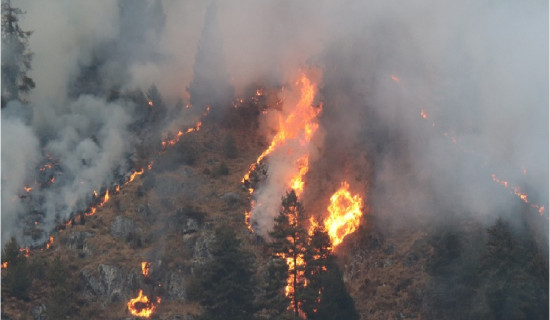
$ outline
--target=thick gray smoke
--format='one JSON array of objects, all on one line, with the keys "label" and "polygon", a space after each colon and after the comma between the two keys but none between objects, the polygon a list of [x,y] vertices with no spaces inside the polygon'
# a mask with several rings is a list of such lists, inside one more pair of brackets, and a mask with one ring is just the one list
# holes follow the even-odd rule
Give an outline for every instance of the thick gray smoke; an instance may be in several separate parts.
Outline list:
[{"label": "thick gray smoke", "polygon": [[528,3],[462,1],[450,4],[426,0],[410,2],[366,1],[218,1],[216,16],[205,19],[209,2],[143,1],[40,2],[11,1],[28,13],[21,21],[22,29],[35,30],[29,44],[35,53],[31,75],[37,86],[31,95],[31,116],[14,112],[2,116],[2,238],[21,234],[14,224],[25,210],[24,185],[34,182],[35,168],[44,165],[46,153],[60,163],[62,175],[40,195],[47,222],[80,207],[92,190],[108,186],[131,165],[133,151],[139,140],[130,127],[139,119],[139,107],[126,100],[107,98],[109,90],[147,89],[155,83],[168,106],[191,101],[188,90],[193,80],[195,62],[203,58],[198,46],[206,29],[217,24],[220,42],[219,53],[237,95],[250,83],[265,80],[283,83],[291,82],[298,69],[313,65],[325,71],[319,93],[324,106],[321,124],[326,135],[320,168],[342,165],[341,150],[346,150],[347,158],[369,158],[373,163],[372,174],[351,174],[367,180],[369,198],[366,202],[373,211],[399,218],[423,219],[445,207],[485,217],[502,212],[523,202],[491,179],[491,173],[528,193],[530,202],[548,206],[548,2],[532,1]]}]

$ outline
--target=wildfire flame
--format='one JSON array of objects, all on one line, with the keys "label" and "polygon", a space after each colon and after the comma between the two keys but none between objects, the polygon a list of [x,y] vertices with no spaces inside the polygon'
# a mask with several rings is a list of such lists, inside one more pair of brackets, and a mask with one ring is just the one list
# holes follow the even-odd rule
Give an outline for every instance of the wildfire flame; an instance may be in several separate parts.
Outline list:
[{"label": "wildfire flame", "polygon": [[89,211],[84,214],[87,216],[91,216],[95,214],[98,208],[101,208],[105,203],[109,201],[110,197],[109,196],[109,190],[107,190],[102,201],[96,206],[92,206]]},{"label": "wildfire flame", "polygon": [[338,246],[346,236],[353,232],[358,228],[362,214],[363,199],[358,195],[352,196],[349,190],[349,184],[345,181],[341,183],[341,188],[332,195],[330,199],[330,204],[328,207],[329,216],[324,221],[324,225],[330,236],[333,247]]},{"label": "wildfire flame", "polygon": [[4,262],[2,262],[1,267],[1,269],[7,269],[8,265],[8,262],[6,261]]},{"label": "wildfire flame", "polygon": [[[173,146],[178,142],[180,141],[181,137],[185,134],[196,131],[199,131],[202,125],[202,121],[198,121],[195,125],[196,126],[188,128],[185,132],[181,131],[179,131],[173,139],[166,140],[161,142],[162,148],[165,148],[169,146]],[[209,110],[209,109],[210,108],[206,109]]]},{"label": "wildfire flame", "polygon": [[33,188],[31,187],[29,187],[25,186],[24,189],[27,193],[31,192]]},{"label": "wildfire flame", "polygon": [[144,277],[148,277],[149,275],[149,270],[151,266],[151,263],[149,262],[141,262],[141,265],[142,273]]},{"label": "wildfire flame", "polygon": [[[250,175],[257,167],[264,158],[280,147],[284,145],[290,140],[294,140],[298,141],[300,146],[307,148],[308,145],[319,126],[317,119],[322,110],[322,107],[314,108],[313,103],[316,91],[316,87],[306,75],[302,73],[301,77],[295,84],[300,87],[301,93],[300,98],[292,112],[284,118],[279,118],[279,127],[268,148],[259,155],[255,163],[251,164],[247,173],[243,176],[242,183],[249,181]],[[305,149],[305,154],[296,160],[297,172],[292,177],[289,182],[289,188],[293,189],[299,197],[302,194],[304,186],[303,178],[308,171],[309,167],[309,152]],[[245,211],[245,223],[250,230],[253,229],[249,222],[253,211]],[[249,192],[252,196],[254,189],[249,187]]]},{"label": "wildfire flame", "polygon": [[509,185],[508,181],[499,179],[495,174],[491,175],[493,181],[502,185],[507,189],[509,189],[510,193],[518,197],[525,203],[536,209],[540,215],[543,215],[545,210],[545,206],[532,203],[528,200],[528,195],[520,190],[520,188],[516,186],[512,187]]},{"label": "wildfire flame", "polygon": [[140,290],[137,298],[131,299],[127,304],[128,309],[132,315],[139,317],[148,318],[153,314],[156,309],[157,305],[161,303],[161,298],[157,297],[156,304],[150,300],[147,296],[143,295],[143,290]]},{"label": "wildfire flame", "polygon": [[50,236],[48,242],[46,244],[46,249],[49,249],[53,243],[54,239],[54,237],[52,236]]},{"label": "wildfire flame", "polygon": [[23,248],[20,248],[19,250],[27,259],[30,255],[30,249],[27,247]]}]

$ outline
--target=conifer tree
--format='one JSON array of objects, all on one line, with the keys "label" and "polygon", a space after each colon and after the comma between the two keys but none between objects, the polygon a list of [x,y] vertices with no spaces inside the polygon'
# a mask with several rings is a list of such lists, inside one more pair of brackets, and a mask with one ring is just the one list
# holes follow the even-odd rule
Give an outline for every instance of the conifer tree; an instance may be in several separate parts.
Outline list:
[{"label": "conifer tree", "polygon": [[333,319],[341,319],[352,320],[359,319],[359,316],[355,309],[354,302],[345,287],[342,274],[336,262],[336,257],[332,254],[332,250],[330,238],[324,227],[320,226],[315,228],[311,234],[305,259],[306,264],[305,271],[305,277],[307,281],[307,285],[304,289],[303,295],[303,304],[302,309],[306,314],[308,319],[318,320]]},{"label": "conifer tree", "polygon": [[241,320],[253,319],[253,315],[255,311],[254,302],[254,275],[252,255],[248,253],[241,248],[241,243],[232,229],[219,227],[215,232],[215,239],[212,245],[213,260],[203,267],[198,276],[200,289],[196,291],[200,294],[200,301],[204,308],[203,319],[216,320],[214,319]]},{"label": "conifer tree", "polygon": [[304,265],[303,260],[306,253],[308,242],[308,237],[307,232],[304,227],[305,213],[302,205],[298,200],[294,191],[290,191],[282,200],[282,207],[280,213],[275,219],[275,224],[272,231],[269,234],[273,240],[271,244],[272,251],[275,256],[280,257],[288,261],[288,273],[291,278],[289,297],[291,300],[291,306],[295,318],[299,317],[300,307],[303,301],[301,296],[305,285],[303,274],[304,274]]},{"label": "conifer tree", "polygon": [[19,15],[25,14],[22,10],[12,7],[9,0],[2,0],[1,7],[2,12],[1,29],[1,45],[2,49],[1,60],[1,86],[2,108],[9,100],[16,99],[24,101],[25,95],[36,86],[31,78],[27,76],[27,72],[31,69],[32,53],[28,47],[28,40],[32,32],[22,30],[19,25]]}]

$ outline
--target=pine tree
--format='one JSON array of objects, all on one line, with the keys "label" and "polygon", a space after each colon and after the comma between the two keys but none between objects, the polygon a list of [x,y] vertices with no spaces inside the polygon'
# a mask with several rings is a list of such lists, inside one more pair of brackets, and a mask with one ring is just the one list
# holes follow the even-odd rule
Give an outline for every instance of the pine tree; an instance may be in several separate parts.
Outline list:
[{"label": "pine tree", "polygon": [[273,240],[271,244],[272,251],[275,256],[280,257],[287,260],[288,270],[291,280],[288,296],[291,300],[291,306],[296,319],[299,315],[301,310],[299,306],[303,303],[302,298],[303,289],[305,285],[304,272],[305,267],[304,263],[304,259],[308,243],[308,237],[307,232],[303,226],[306,216],[302,204],[298,202],[297,197],[294,191],[290,191],[282,200],[282,208],[279,214],[275,219],[275,224],[272,231],[269,234]]},{"label": "pine tree", "polygon": [[315,228],[311,234],[305,259],[306,264],[305,273],[305,277],[307,281],[307,285],[304,289],[303,298],[303,310],[306,314],[308,319],[320,319],[344,319],[348,320],[360,319],[355,309],[354,302],[345,287],[342,274],[336,262],[336,257],[332,254],[332,250],[330,238],[324,227],[320,226]]},{"label": "pine tree", "polygon": [[31,284],[30,272],[27,260],[19,249],[19,245],[13,237],[5,246],[3,251],[2,258],[3,261],[8,263],[8,265],[5,276],[3,279],[3,284],[11,295],[17,298],[24,299],[28,299],[28,294]]},{"label": "pine tree", "polygon": [[25,101],[25,95],[36,86],[31,78],[27,76],[27,72],[31,69],[32,53],[28,48],[28,40],[32,32],[30,31],[23,31],[18,24],[19,18],[24,12],[17,8],[13,8],[9,0],[2,0],[2,25],[1,36],[2,56],[1,58],[2,108],[8,100],[17,99],[21,101]]},{"label": "pine tree", "polygon": [[215,240],[211,247],[214,258],[211,262],[205,265],[198,275],[200,290],[197,291],[200,295],[200,301],[204,308],[203,318],[211,320],[219,319],[236,320],[240,320],[253,319],[253,315],[255,311],[254,300],[254,279],[253,260],[252,255],[244,251],[241,247],[241,243],[232,229],[227,228],[218,228],[215,232]]}]

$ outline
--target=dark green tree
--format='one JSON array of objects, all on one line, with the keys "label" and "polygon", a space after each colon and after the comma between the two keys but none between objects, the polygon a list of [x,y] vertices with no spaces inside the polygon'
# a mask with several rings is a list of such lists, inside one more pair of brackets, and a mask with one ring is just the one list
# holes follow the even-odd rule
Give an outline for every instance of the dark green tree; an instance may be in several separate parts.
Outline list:
[{"label": "dark green tree", "polygon": [[318,320],[333,319],[341,319],[352,320],[359,319],[359,315],[356,311],[353,300],[347,291],[344,283],[342,273],[336,262],[336,258],[332,253],[332,247],[329,235],[323,227],[319,226],[314,229],[311,235],[305,257],[306,266],[305,269],[305,277],[307,281],[307,285],[304,289],[303,294],[303,302],[302,309],[306,314],[308,319]]},{"label": "dark green tree", "polygon": [[213,259],[202,268],[198,275],[200,302],[204,308],[203,319],[215,320],[216,319],[239,320],[253,319],[253,315],[255,311],[254,298],[254,269],[253,256],[241,248],[241,243],[232,229],[225,227],[221,227],[215,230],[215,239],[211,247]]},{"label": "dark green tree", "polygon": [[290,259],[291,263],[289,263],[288,272],[292,280],[289,296],[293,313],[295,318],[299,317],[300,307],[303,303],[302,299],[303,289],[305,285],[304,273],[305,269],[304,260],[308,244],[308,235],[306,230],[303,225],[306,219],[304,209],[302,205],[297,199],[296,193],[292,189],[282,200],[282,207],[280,213],[275,219],[274,230],[268,234],[272,237],[271,247],[273,255],[285,259]]},{"label": "dark green tree", "polygon": [[293,314],[289,313],[288,308],[290,301],[284,294],[288,273],[288,267],[285,260],[279,257],[272,257],[270,261],[266,264],[264,269],[262,272],[262,278],[263,282],[261,288],[261,293],[258,299],[258,304],[261,310],[257,316],[261,319],[292,319]]},{"label": "dark green tree", "polygon": [[31,285],[30,269],[26,258],[19,249],[19,245],[13,237],[5,246],[3,252],[2,261],[8,263],[7,269],[3,281],[2,285],[6,287],[11,296],[21,299],[27,299],[29,290]]},{"label": "dark green tree", "polygon": [[[488,237],[486,245],[486,253],[482,260],[481,275],[486,282],[484,286],[485,290],[485,296],[491,315],[495,319],[548,319],[548,262],[541,259],[540,255],[531,235],[527,232],[516,231],[504,220],[498,219],[494,225],[487,229]],[[540,264],[545,265],[545,271],[541,272]]]},{"label": "dark green tree", "polygon": [[27,76],[27,72],[31,69],[32,53],[28,47],[28,40],[32,32],[22,30],[19,25],[19,16],[25,13],[22,10],[12,7],[9,0],[2,0],[1,5],[2,14],[1,29],[1,44],[2,48],[1,61],[1,87],[2,107],[4,107],[6,102],[13,99],[17,99],[21,101],[25,101],[25,95],[36,86],[31,78]]}]

